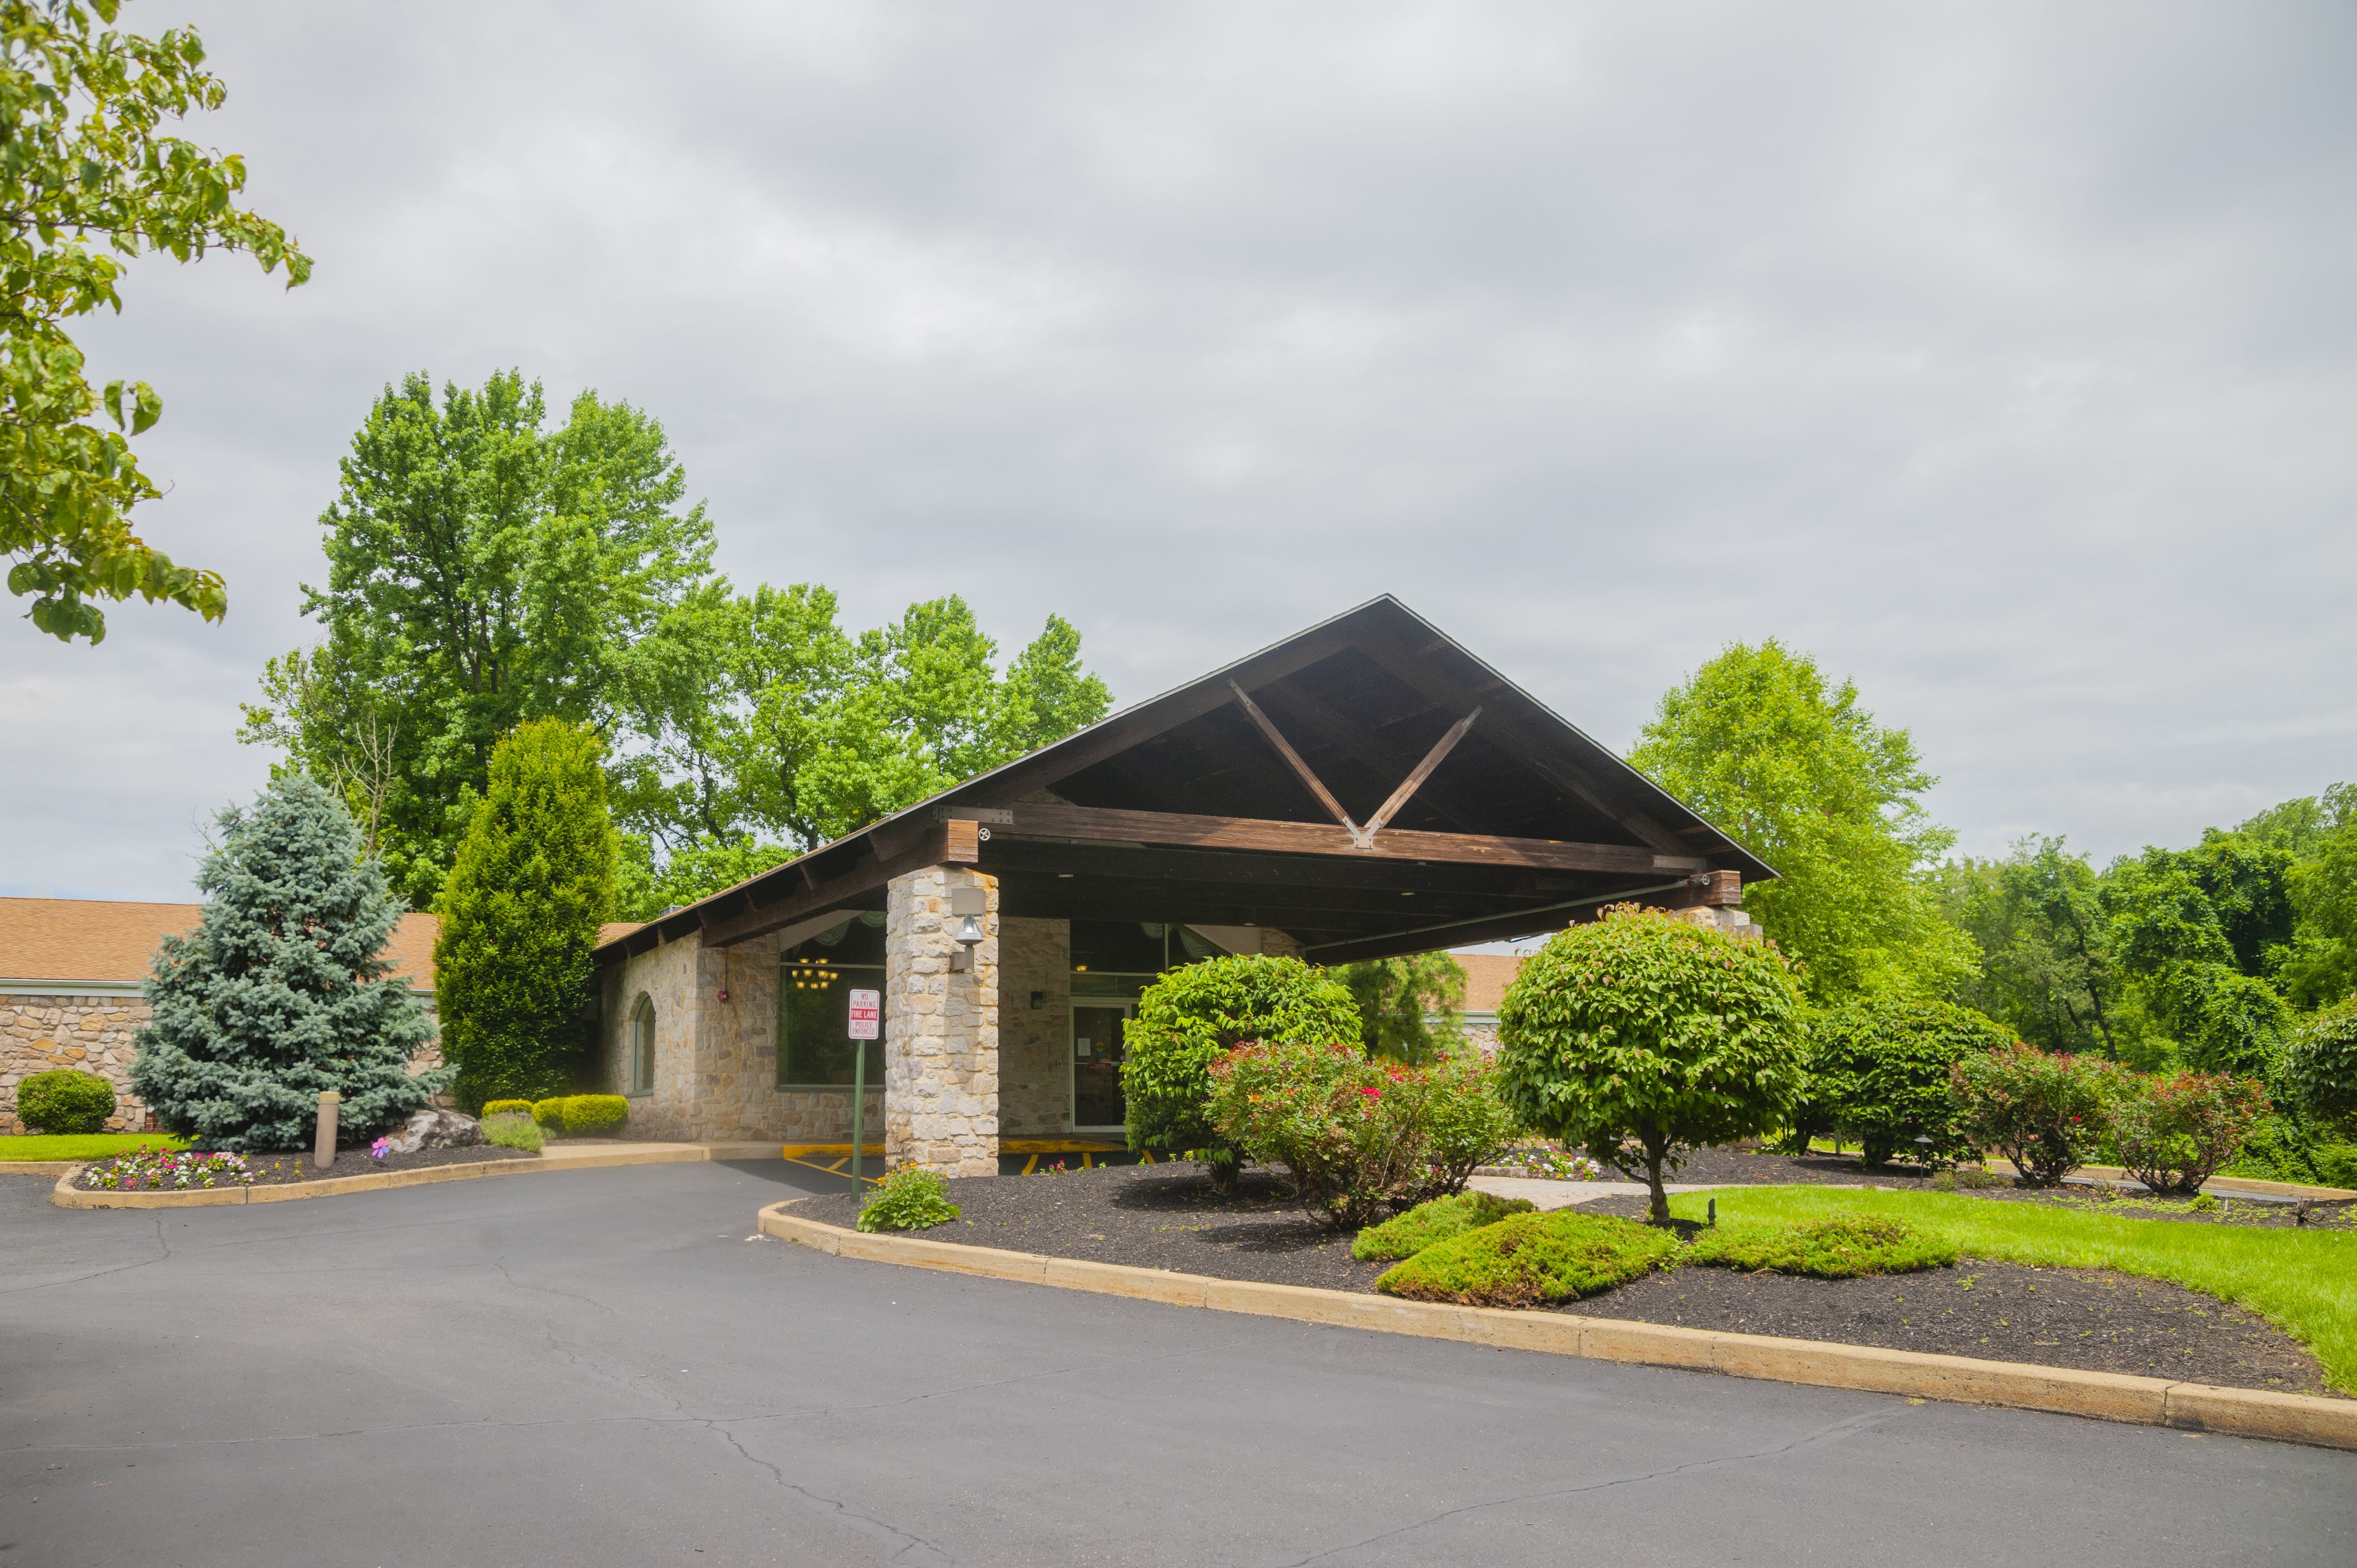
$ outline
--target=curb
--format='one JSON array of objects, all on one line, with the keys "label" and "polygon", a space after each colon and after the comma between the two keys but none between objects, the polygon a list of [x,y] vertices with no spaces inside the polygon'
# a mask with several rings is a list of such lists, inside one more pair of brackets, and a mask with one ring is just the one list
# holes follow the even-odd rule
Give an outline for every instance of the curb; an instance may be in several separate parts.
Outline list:
[{"label": "curb", "polygon": [[2357,1451],[2357,1402],[2225,1388],[2136,1376],[1555,1314],[1450,1305],[1335,1290],[1247,1282],[846,1230],[788,1213],[791,1199],[759,1210],[759,1232],[840,1257],[951,1272],[1194,1307],[1623,1363],[1720,1372],[1725,1375],[2056,1413]]},{"label": "curb", "polygon": [[51,1202],[58,1207],[78,1209],[196,1208],[285,1202],[352,1193],[509,1176],[571,1170],[774,1156],[775,1145],[764,1143],[705,1144],[546,1155],[536,1160],[495,1161],[322,1178],[296,1184],[155,1192],[132,1192],[78,1188],[72,1184],[83,1163],[68,1166],[52,1189]]},{"label": "curb", "polygon": [[55,1176],[72,1174],[89,1161],[13,1161],[0,1162],[0,1176]]}]

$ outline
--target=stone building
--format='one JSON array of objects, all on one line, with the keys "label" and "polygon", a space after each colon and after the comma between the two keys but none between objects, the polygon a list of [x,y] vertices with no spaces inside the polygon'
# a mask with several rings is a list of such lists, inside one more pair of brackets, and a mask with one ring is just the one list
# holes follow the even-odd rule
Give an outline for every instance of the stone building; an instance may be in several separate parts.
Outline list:
[{"label": "stone building", "polygon": [[[597,1072],[632,1101],[631,1129],[642,1136],[845,1145],[855,1080],[865,1075],[864,1124],[888,1161],[956,1175],[996,1174],[1006,1155],[1121,1138],[1122,1025],[1156,975],[1222,951],[1290,954],[1330,963],[1534,936],[1631,901],[1739,925],[1741,887],[1773,870],[1399,603],[1383,596],[601,946]],[[854,994],[873,992],[880,1004],[879,1038],[851,1039]],[[1505,980],[1485,969],[1474,984],[1487,1003],[1468,1024],[1491,1028]]]}]

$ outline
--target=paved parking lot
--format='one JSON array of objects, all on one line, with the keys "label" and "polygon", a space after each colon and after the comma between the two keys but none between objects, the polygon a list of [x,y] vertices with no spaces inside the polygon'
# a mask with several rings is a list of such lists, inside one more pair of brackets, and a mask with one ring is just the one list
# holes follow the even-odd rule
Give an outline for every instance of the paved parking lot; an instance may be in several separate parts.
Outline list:
[{"label": "paved parking lot", "polygon": [[2357,1563],[2357,1455],[1567,1359],[1167,1307],[832,1259],[750,1236],[756,1208],[823,1176],[772,1162],[551,1174],[244,1208],[74,1213],[48,1206],[45,1180],[0,1180],[0,1565],[758,1564],[1178,1564],[1956,1563],[1972,1567]]}]

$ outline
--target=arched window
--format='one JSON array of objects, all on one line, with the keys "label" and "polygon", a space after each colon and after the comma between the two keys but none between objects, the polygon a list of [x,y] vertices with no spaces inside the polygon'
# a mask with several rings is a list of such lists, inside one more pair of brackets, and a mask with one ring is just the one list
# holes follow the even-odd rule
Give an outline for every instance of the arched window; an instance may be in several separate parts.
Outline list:
[{"label": "arched window", "polygon": [[631,1016],[630,1036],[630,1093],[639,1095],[651,1094],[654,1086],[655,1065],[655,1012],[650,997],[641,995]]}]

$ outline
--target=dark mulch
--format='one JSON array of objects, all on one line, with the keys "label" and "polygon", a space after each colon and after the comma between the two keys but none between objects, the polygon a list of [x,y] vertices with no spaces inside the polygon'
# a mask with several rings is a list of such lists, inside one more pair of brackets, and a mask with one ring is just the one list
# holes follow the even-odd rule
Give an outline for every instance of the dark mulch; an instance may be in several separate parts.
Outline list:
[{"label": "dark mulch", "polygon": [[[2303,1392],[2328,1392],[2313,1356],[2257,1316],[2171,1283],[2098,1271],[2040,1269],[1969,1260],[1956,1269],[1838,1283],[1695,1266],[1642,1280],[1562,1309],[1593,1316]],[[1193,1165],[1108,1167],[1051,1176],[961,1178],[947,1184],[962,1219],[922,1233],[930,1239],[1235,1279],[1369,1292],[1389,1264],[1351,1260],[1348,1236],[1314,1224],[1278,1196],[1265,1176],[1247,1172],[1233,1197],[1217,1197]],[[801,1200],[795,1211],[846,1228],[856,1220],[857,1195],[840,1193]],[[1634,1197],[1593,1199],[1584,1210],[1642,1217],[1646,1200]],[[1857,1175],[1854,1185],[1897,1186],[1888,1176]]]},{"label": "dark mulch", "polygon": [[1887,1187],[1911,1189],[1928,1186],[1929,1172],[1911,1165],[1892,1165],[1869,1170],[1862,1167],[1856,1155],[1814,1155],[1792,1156],[1727,1147],[1714,1147],[1690,1152],[1674,1176],[1665,1173],[1665,1179],[1674,1183],[1720,1186],[1813,1184]]},{"label": "dark mulch", "polygon": [[[488,1144],[465,1148],[425,1150],[406,1155],[389,1155],[382,1160],[371,1158],[365,1147],[339,1150],[334,1165],[322,1170],[314,1166],[309,1152],[245,1155],[253,1186],[284,1185],[368,1174],[514,1159],[537,1159],[538,1155]],[[112,1161],[93,1162],[93,1169],[105,1170]],[[215,1187],[236,1184],[216,1177]]]}]

